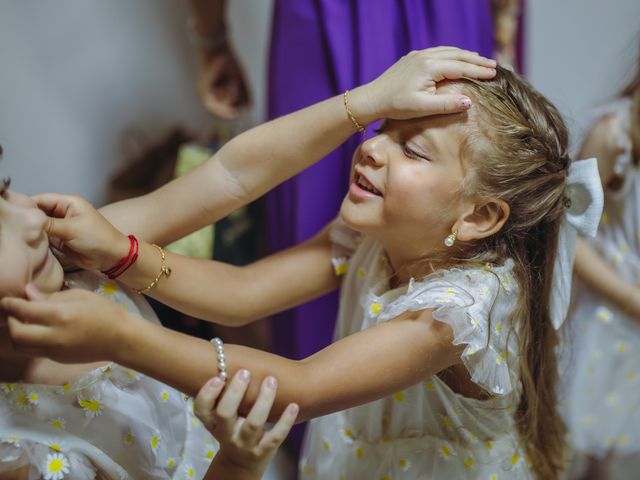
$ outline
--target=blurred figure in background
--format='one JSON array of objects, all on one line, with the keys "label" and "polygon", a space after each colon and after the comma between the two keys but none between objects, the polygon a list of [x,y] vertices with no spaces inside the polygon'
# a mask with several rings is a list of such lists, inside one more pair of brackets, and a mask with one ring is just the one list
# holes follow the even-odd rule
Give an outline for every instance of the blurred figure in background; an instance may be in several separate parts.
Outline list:
[{"label": "blurred figure in background", "polygon": [[640,58],[634,78],[613,101],[597,110],[590,119],[578,158],[597,157],[605,195],[605,206],[597,237],[591,243],[583,240],[578,245],[575,269],[578,279],[575,302],[567,351],[573,363],[571,374],[566,375],[568,408],[567,422],[571,432],[571,442],[578,453],[588,457],[584,479],[636,478],[640,456],[640,343]]}]

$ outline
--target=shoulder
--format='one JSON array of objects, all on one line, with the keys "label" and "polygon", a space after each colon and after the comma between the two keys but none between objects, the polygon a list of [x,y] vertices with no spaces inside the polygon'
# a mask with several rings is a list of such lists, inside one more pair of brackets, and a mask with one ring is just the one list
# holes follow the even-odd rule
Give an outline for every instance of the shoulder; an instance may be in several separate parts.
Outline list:
[{"label": "shoulder", "polygon": [[622,177],[621,172],[617,171],[616,165],[618,157],[625,153],[624,139],[620,137],[625,135],[624,121],[626,112],[621,109],[616,111],[612,111],[605,114],[597,120],[591,129],[587,134],[581,146],[578,156],[580,159],[593,157],[597,158],[601,178],[603,187],[616,190],[615,182],[617,177]]}]

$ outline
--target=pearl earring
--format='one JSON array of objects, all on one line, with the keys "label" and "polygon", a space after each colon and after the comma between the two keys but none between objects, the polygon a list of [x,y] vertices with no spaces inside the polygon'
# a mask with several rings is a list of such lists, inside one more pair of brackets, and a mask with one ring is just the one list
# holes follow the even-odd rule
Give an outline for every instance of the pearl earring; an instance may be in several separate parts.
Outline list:
[{"label": "pearl earring", "polygon": [[444,245],[447,247],[452,247],[454,244],[456,240],[457,235],[457,231],[454,231],[446,237],[444,241]]}]

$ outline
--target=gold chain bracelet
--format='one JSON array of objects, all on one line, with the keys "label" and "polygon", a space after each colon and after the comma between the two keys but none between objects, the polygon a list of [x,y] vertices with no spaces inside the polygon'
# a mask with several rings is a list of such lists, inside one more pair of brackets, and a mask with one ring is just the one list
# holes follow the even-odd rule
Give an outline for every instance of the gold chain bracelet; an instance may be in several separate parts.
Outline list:
[{"label": "gold chain bracelet", "polygon": [[137,291],[138,294],[143,294],[155,287],[163,276],[169,278],[172,272],[170,267],[166,263],[166,257],[165,252],[163,248],[155,244],[152,245],[160,252],[162,262],[160,271],[151,283],[146,287]]},{"label": "gold chain bracelet", "polygon": [[352,122],[358,131],[358,132],[363,133],[365,132],[365,127],[363,126],[358,122],[349,108],[348,103],[348,95],[349,89],[345,90],[345,91],[343,95],[343,99],[346,112],[349,118]]}]

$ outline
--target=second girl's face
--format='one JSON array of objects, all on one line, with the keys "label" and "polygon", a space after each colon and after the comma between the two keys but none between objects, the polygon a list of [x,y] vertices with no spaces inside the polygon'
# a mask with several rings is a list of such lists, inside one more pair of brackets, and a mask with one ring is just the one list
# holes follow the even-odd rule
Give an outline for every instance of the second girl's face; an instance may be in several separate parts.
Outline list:
[{"label": "second girl's face", "polygon": [[2,184],[2,194],[0,200],[0,298],[9,295],[24,296],[24,289],[27,283],[34,283],[42,292],[52,292],[60,289],[63,281],[63,270],[59,263],[50,250],[45,228],[47,219],[45,215],[28,196],[7,189]]},{"label": "second girl's face", "polygon": [[468,119],[465,113],[426,117],[400,121],[386,121],[378,135],[363,142],[354,154],[352,180],[349,191],[341,206],[341,216],[348,225],[381,241],[386,248],[408,249],[405,253],[419,256],[442,246],[443,239],[449,234],[463,207],[460,192],[464,176],[460,147],[464,138],[462,124]]}]

